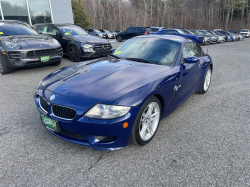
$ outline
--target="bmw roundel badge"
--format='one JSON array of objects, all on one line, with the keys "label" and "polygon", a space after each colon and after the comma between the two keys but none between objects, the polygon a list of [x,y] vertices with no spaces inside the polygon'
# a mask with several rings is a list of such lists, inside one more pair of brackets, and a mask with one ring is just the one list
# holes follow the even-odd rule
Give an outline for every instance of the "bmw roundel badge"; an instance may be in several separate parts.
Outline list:
[{"label": "bmw roundel badge", "polygon": [[54,100],[55,99],[55,95],[52,95],[50,98],[50,100]]}]

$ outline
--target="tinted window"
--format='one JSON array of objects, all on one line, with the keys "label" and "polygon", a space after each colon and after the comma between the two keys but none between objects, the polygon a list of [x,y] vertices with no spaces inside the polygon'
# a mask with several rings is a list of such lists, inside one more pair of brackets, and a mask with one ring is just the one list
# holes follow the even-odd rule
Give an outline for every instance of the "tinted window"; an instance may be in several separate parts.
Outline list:
[{"label": "tinted window", "polygon": [[151,31],[154,32],[158,31],[160,29],[158,28],[151,28]]},{"label": "tinted window", "polygon": [[58,25],[59,29],[63,35],[88,35],[88,33],[86,31],[79,27],[74,25],[71,25],[67,26],[59,26]]},{"label": "tinted window", "polygon": [[24,25],[25,24],[20,24],[16,23],[12,24],[0,23],[0,34],[1,36],[8,35],[38,35],[38,33],[33,29],[29,27]]},{"label": "tinted window", "polygon": [[249,32],[249,30],[243,30],[240,32]]},{"label": "tinted window", "polygon": [[56,32],[60,32],[52,25],[39,25],[38,27],[37,25],[37,30],[41,31],[42,33],[52,35],[56,35]]},{"label": "tinted window", "polygon": [[147,30],[143,27],[138,27],[137,30],[137,32],[145,32]]},{"label": "tinted window", "polygon": [[136,32],[136,28],[132,27],[128,28],[126,31],[129,33]]},{"label": "tinted window", "polygon": [[174,30],[164,30],[163,33],[168,34],[174,34],[175,33]]},{"label": "tinted window", "polygon": [[114,53],[116,55],[120,57],[121,58],[141,58],[160,65],[166,65],[171,66],[175,64],[175,61],[178,54],[179,53],[180,43],[173,41],[164,39],[146,38],[148,39],[142,38],[135,38],[127,41],[119,47],[118,47]]}]

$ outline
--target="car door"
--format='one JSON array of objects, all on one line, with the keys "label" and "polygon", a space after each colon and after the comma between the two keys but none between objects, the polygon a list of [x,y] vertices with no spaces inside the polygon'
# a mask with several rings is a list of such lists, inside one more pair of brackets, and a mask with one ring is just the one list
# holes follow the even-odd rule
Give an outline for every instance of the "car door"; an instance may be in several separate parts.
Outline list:
[{"label": "car door", "polygon": [[176,84],[174,97],[172,99],[172,105],[178,106],[180,104],[192,93],[197,91],[198,86],[201,80],[201,66],[200,62],[188,64],[184,63],[184,59],[188,57],[195,56],[199,58],[201,60],[202,53],[203,53],[201,49],[198,45],[193,42],[189,42],[185,44],[184,45],[182,49],[182,57],[179,63],[180,78],[177,86]]},{"label": "car door", "polygon": [[132,27],[131,27],[127,29],[125,34],[124,35],[123,39],[129,39],[133,37],[134,37],[136,30],[136,28]]}]

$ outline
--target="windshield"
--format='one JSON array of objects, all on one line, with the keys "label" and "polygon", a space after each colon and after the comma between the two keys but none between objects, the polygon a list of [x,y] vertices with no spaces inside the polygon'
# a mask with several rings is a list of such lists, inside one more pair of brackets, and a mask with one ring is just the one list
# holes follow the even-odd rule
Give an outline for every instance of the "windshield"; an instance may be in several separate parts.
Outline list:
[{"label": "windshield", "polygon": [[249,30],[241,30],[241,32],[249,32]]},{"label": "windshield", "polygon": [[110,32],[106,30],[103,31],[107,34],[110,34]]},{"label": "windshield", "polygon": [[179,34],[188,34],[184,32],[185,31],[179,30],[178,29]]},{"label": "windshield", "polygon": [[0,36],[15,35],[38,35],[38,33],[33,29],[29,26],[30,27],[23,25],[25,24],[13,23],[0,23]]},{"label": "windshield", "polygon": [[160,31],[159,30],[159,28],[152,28],[151,26],[151,31],[154,32]]},{"label": "windshield", "polygon": [[74,25],[69,25],[71,26],[58,26],[59,30],[64,34],[62,35],[88,35],[88,33],[83,29],[79,27]]},{"label": "windshield", "polygon": [[138,58],[146,60],[155,64],[173,66],[175,63],[176,58],[178,54],[181,44],[177,42],[169,40],[164,39],[152,38],[135,38],[127,41],[119,47],[118,47],[114,53],[114,55],[118,56],[120,58]]},{"label": "windshield", "polygon": [[102,32],[99,30],[93,30],[98,34],[100,34]]},{"label": "windshield", "polygon": [[194,30],[190,30],[190,32],[191,32],[195,35],[200,35],[200,33],[199,32]]},{"label": "windshield", "polygon": [[199,32],[206,35],[208,34],[210,34],[205,31],[202,30],[200,31]]},{"label": "windshield", "polygon": [[191,31],[187,30],[183,30],[186,34],[190,34],[193,35],[193,33]]}]

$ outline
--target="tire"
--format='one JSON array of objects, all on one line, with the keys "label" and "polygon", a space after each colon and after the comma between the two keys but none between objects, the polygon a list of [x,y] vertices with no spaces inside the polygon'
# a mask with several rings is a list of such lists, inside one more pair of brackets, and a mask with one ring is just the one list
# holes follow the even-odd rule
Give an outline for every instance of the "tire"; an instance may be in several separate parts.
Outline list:
[{"label": "tire", "polygon": [[52,64],[50,65],[53,66],[57,66],[61,64],[61,60]]},{"label": "tire", "polygon": [[[142,146],[148,144],[153,138],[157,131],[160,122],[161,114],[161,104],[158,98],[154,96],[152,96],[144,103],[139,112],[134,123],[133,128],[131,134],[131,140],[134,144]],[[152,107],[152,111],[150,112],[149,113],[150,106]]]},{"label": "tire", "polygon": [[0,74],[2,74],[2,75],[11,73],[13,70],[9,67],[8,66],[5,61],[4,58],[2,58],[1,54],[0,56]]},{"label": "tire", "polygon": [[77,48],[76,46],[72,45],[71,45],[68,50],[68,55],[71,61],[75,62],[79,62],[81,58],[80,57],[80,52]]},{"label": "tire", "polygon": [[212,70],[210,66],[208,67],[210,68],[208,68],[204,77],[203,82],[200,89],[197,93],[200,94],[204,94],[208,91],[211,81],[212,74]]},{"label": "tire", "polygon": [[116,38],[118,42],[122,42],[122,37],[121,36],[117,36],[117,38]]}]

